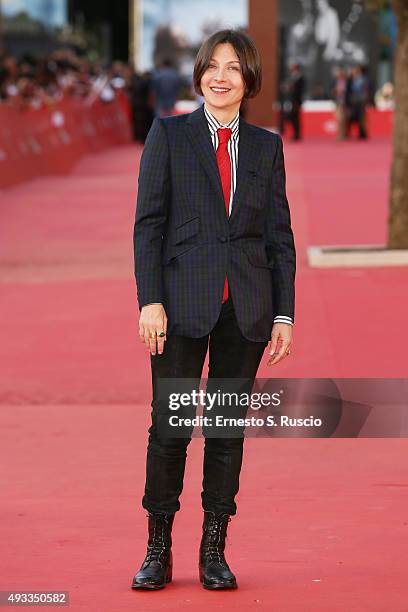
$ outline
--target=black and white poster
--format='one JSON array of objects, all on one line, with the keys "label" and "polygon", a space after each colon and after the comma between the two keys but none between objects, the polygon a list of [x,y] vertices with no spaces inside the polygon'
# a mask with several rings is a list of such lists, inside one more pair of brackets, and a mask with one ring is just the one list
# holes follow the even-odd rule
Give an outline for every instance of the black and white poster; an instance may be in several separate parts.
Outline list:
[{"label": "black and white poster", "polygon": [[306,98],[321,99],[330,97],[330,85],[332,80],[334,66],[341,64],[347,66],[358,64],[367,66],[371,75],[375,74],[377,61],[378,35],[377,17],[365,10],[364,0],[347,1],[343,0],[281,0],[279,8],[280,20],[280,66],[281,80],[286,76],[289,66],[294,63],[300,64],[306,81]]}]

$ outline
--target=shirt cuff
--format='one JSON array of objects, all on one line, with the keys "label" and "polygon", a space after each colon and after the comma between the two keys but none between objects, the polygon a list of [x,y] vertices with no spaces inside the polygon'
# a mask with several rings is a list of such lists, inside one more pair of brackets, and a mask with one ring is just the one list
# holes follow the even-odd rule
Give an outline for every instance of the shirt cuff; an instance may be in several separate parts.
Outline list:
[{"label": "shirt cuff", "polygon": [[274,317],[274,323],[283,323],[288,324],[293,326],[294,323],[293,322],[292,318],[288,316],[278,315]]}]

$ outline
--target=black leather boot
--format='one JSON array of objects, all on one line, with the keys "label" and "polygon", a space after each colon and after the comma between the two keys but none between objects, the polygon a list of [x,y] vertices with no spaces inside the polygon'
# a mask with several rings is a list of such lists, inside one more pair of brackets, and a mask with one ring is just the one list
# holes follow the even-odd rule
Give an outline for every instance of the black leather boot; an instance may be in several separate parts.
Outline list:
[{"label": "black leather boot", "polygon": [[140,569],[134,577],[131,587],[134,589],[163,589],[172,579],[172,554],[171,547],[172,543],[171,534],[174,518],[174,514],[170,515],[162,514],[149,513],[148,518],[148,522],[149,538],[147,548],[147,554]]},{"label": "black leather boot", "polygon": [[234,575],[231,571],[225,559],[224,553],[226,536],[228,523],[231,519],[229,515],[225,513],[217,515],[213,512],[204,511],[203,533],[200,547],[199,576],[204,588],[209,589],[237,589],[237,583]]}]

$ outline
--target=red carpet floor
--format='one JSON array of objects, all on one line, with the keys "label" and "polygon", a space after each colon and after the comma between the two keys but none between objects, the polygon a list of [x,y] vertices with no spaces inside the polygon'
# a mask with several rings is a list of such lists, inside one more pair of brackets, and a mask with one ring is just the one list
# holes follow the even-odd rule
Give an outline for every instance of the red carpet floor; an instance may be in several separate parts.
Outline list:
[{"label": "red carpet floor", "polygon": [[[233,610],[407,612],[408,505],[407,448],[406,440],[368,439],[298,440],[247,440],[237,515],[230,524],[226,555],[241,584],[237,592],[214,593],[202,590],[197,578],[197,556],[201,524],[200,506],[202,441],[196,439],[190,444],[182,509],[176,517],[174,532],[174,583],[160,593],[131,592],[130,579],[144,557],[147,519],[140,505],[144,476],[145,450],[150,412],[150,378],[148,354],[137,336],[138,315],[132,265],[132,234],[140,150],[132,145],[82,159],[71,176],[42,178],[1,193],[0,268],[1,311],[0,324],[1,475],[2,508],[0,526],[0,590],[70,590],[71,609],[104,612],[128,610]],[[313,270],[307,266],[305,248],[311,244],[384,243],[387,212],[387,171],[391,152],[388,142],[329,143],[286,144],[288,190],[298,251],[297,314],[293,351],[289,359],[271,369],[262,363],[258,376],[303,377],[407,377],[405,316],[408,291],[408,268]]]}]

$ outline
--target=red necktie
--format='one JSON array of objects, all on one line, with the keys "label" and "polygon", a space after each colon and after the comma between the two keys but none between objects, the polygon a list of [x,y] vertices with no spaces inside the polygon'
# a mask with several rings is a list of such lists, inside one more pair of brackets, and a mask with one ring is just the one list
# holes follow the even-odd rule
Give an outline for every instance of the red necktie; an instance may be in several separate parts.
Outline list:
[{"label": "red necktie", "polygon": [[[219,128],[217,131],[219,143],[216,153],[216,157],[220,175],[224,198],[227,216],[229,216],[229,208],[231,188],[231,162],[228,150],[228,142],[231,136],[232,129],[228,128]],[[228,298],[228,282],[226,276],[225,280],[222,301],[223,304]]]}]

